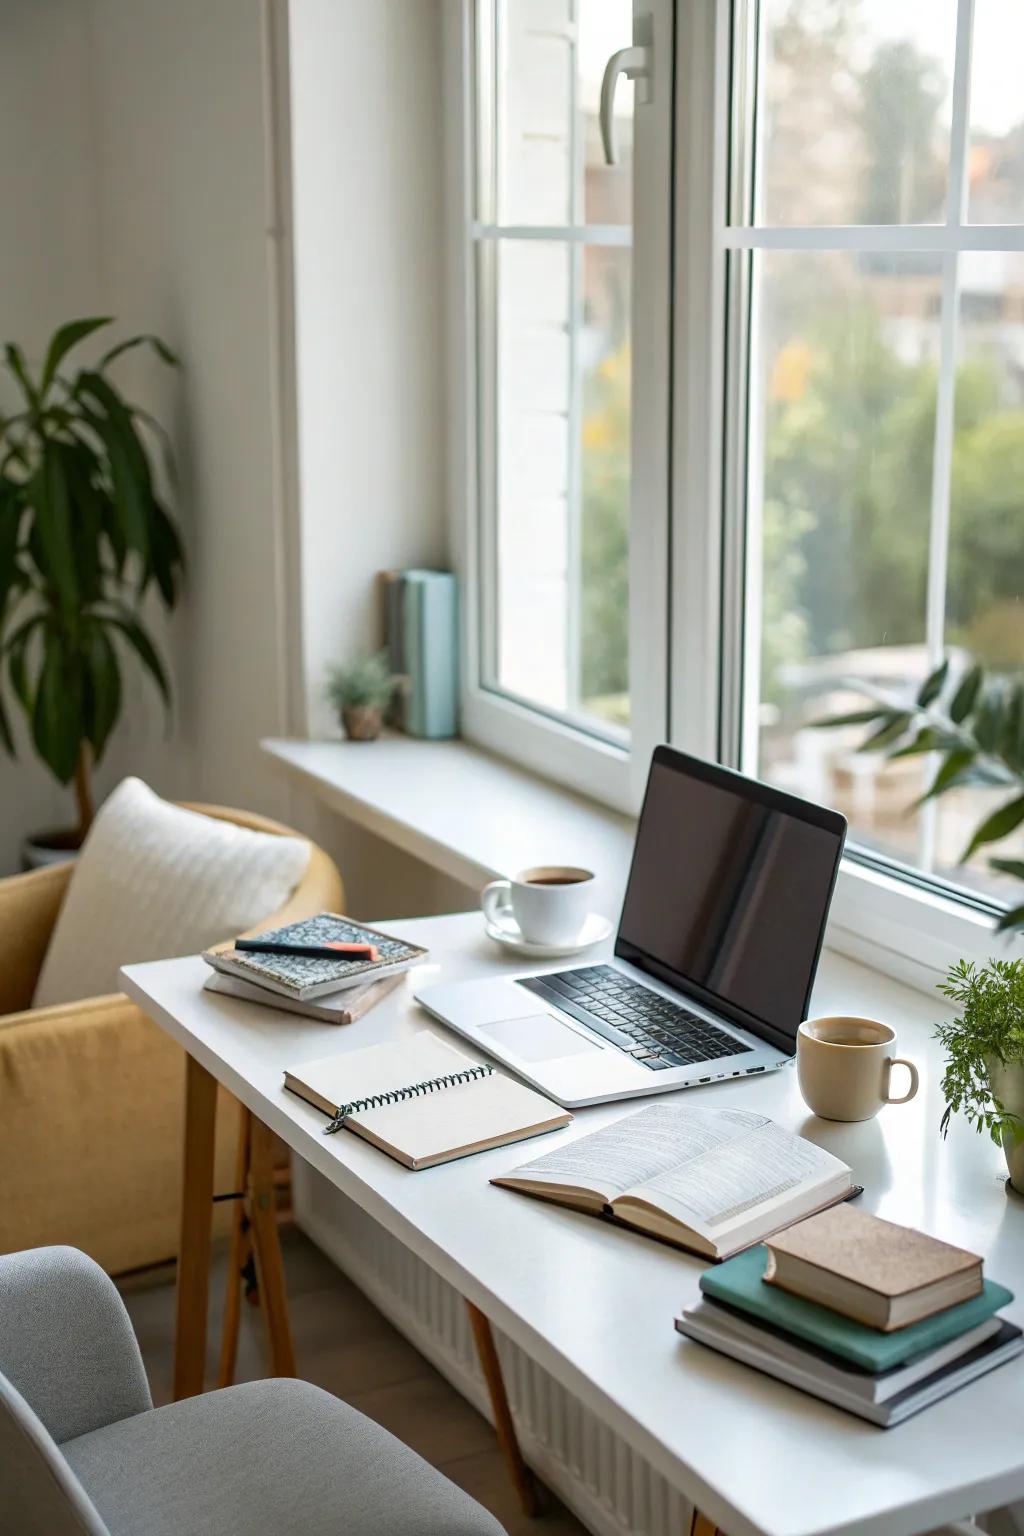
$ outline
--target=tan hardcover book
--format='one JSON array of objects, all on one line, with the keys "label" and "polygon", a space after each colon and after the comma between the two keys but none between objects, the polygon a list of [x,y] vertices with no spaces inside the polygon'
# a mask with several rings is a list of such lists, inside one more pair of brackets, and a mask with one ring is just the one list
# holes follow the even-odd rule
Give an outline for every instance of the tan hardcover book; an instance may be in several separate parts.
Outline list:
[{"label": "tan hardcover book", "polygon": [[204,980],[204,990],[335,1025],[351,1024],[363,1016],[405,981],[402,975],[388,977],[381,981],[314,1000],[297,1000],[272,992],[236,977],[214,971]]},{"label": "tan hardcover book", "polygon": [[285,1073],[285,1086],[331,1118],[327,1130],[349,1129],[408,1167],[418,1170],[569,1125],[573,1116],[544,1096],[487,1064],[478,1062],[432,1032],[425,1030],[393,1042],[319,1058]]},{"label": "tan hardcover book", "polygon": [[884,1332],[896,1331],[980,1294],[983,1285],[982,1258],[911,1228],[892,1223],[856,1208],[846,1206],[818,1213],[768,1239],[765,1281]]},{"label": "tan hardcover book", "polygon": [[850,1168],[825,1150],[789,1132],[766,1117],[750,1111],[665,1103],[652,1105],[564,1145],[513,1172],[493,1179],[493,1183],[610,1219],[713,1260],[725,1259],[806,1215],[857,1192]]}]

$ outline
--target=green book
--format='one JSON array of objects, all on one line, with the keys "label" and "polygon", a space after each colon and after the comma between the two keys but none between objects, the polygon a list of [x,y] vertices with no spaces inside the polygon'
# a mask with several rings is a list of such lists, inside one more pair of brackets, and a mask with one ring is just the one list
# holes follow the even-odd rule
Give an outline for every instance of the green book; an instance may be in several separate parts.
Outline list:
[{"label": "green book", "polygon": [[454,573],[412,569],[401,573],[401,625],[404,660],[403,670],[409,681],[405,706],[404,727],[407,733],[417,737],[434,739],[454,737],[458,730],[458,681],[459,677],[457,581]]},{"label": "green book", "polygon": [[874,1374],[898,1366],[955,1338],[983,1322],[1014,1299],[1010,1290],[987,1279],[981,1294],[893,1333],[883,1333],[766,1283],[763,1278],[768,1250],[760,1244],[703,1273],[700,1282],[703,1293],[712,1299],[742,1311]]}]

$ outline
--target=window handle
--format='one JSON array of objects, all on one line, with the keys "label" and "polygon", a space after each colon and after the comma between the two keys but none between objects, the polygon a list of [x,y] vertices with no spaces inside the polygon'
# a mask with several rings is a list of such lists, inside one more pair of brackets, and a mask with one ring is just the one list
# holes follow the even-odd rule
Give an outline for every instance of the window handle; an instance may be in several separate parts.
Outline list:
[{"label": "window handle", "polygon": [[653,100],[653,18],[649,15],[636,17],[634,23],[633,46],[615,51],[608,60],[602,79],[600,102],[600,126],[606,163],[614,166],[618,161],[614,119],[614,100],[619,77],[623,75],[636,82],[636,103],[648,104]]}]

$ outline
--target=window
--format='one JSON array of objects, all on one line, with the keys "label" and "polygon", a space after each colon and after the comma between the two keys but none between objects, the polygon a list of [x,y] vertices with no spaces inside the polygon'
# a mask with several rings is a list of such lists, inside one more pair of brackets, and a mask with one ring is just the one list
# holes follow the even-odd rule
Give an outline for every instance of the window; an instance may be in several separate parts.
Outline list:
[{"label": "window", "polygon": [[860,848],[998,900],[1003,893],[983,854],[962,870],[956,862],[994,792],[973,788],[912,811],[935,771],[929,760],[857,752],[864,729],[822,733],[812,721],[859,705],[852,679],[903,692],[914,688],[944,653],[1019,672],[1024,662],[1024,108],[1008,60],[1024,51],[1024,10],[992,0],[931,0],[762,0],[736,10],[731,73],[743,105],[734,124],[730,220],[724,230],[732,330],[726,428],[736,466],[733,515],[744,543],[743,678],[738,754],[745,769],[844,810]]},{"label": "window", "polygon": [[[633,0],[479,0],[474,9],[475,145],[471,231],[476,298],[478,583],[475,626],[470,641],[476,678],[467,714],[478,730],[514,731],[521,750],[525,727],[543,744],[542,722],[559,727],[548,739],[561,755],[574,744],[572,777],[584,786],[628,800],[630,742],[664,734],[663,664],[636,686],[639,656],[631,655],[631,614],[642,601],[650,543],[664,542],[667,528],[667,343],[640,387],[633,376],[638,308],[655,319],[667,311],[670,91],[662,80],[660,113],[647,109],[648,127],[635,132],[633,81],[619,77],[612,110],[617,163],[606,162],[599,111],[604,68],[615,51],[632,46]],[[660,460],[661,494],[644,505],[632,465],[640,444],[646,464]],[[654,161],[659,162],[662,209],[647,219],[643,204],[652,197]],[[643,296],[633,290],[659,239],[662,247]],[[635,421],[638,404],[660,395],[647,433]],[[665,30],[663,56],[667,70],[671,43]],[[648,553],[630,550],[645,537]]]},{"label": "window", "polygon": [[[654,741],[665,738],[845,811],[855,859],[889,873],[924,912],[923,885],[993,907],[1007,896],[981,855],[964,869],[956,861],[990,793],[979,788],[913,810],[935,765],[858,752],[859,732],[820,732],[814,721],[856,705],[855,682],[911,690],[944,653],[1018,673],[1024,661],[1024,121],[1015,63],[1024,53],[1024,8],[993,0],[692,0],[465,0],[464,56],[473,90],[463,218],[472,457],[466,518],[468,736],[624,809],[635,809]],[[653,71],[651,100],[622,79],[614,99],[619,164],[606,165],[600,143],[600,80],[610,53],[644,45]]]}]

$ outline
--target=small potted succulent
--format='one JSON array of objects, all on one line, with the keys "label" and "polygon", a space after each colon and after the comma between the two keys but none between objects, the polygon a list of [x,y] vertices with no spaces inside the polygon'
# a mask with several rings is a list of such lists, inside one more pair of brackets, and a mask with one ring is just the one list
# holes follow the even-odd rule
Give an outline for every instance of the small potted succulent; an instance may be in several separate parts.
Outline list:
[{"label": "small potted succulent", "polygon": [[359,658],[349,664],[331,667],[328,675],[327,696],[338,713],[345,733],[351,740],[373,740],[380,736],[385,713],[399,685],[399,679],[391,671],[388,652],[383,650],[373,655]]},{"label": "small potted succulent", "polygon": [[983,968],[961,959],[950,971],[938,989],[959,1006],[956,1019],[938,1026],[936,1033],[948,1056],[942,1086],[947,1105],[940,1126],[945,1136],[952,1114],[962,1112],[980,1133],[987,1130],[995,1142],[1003,1146],[1012,1187],[1024,1195],[1024,959],[991,961]]}]

